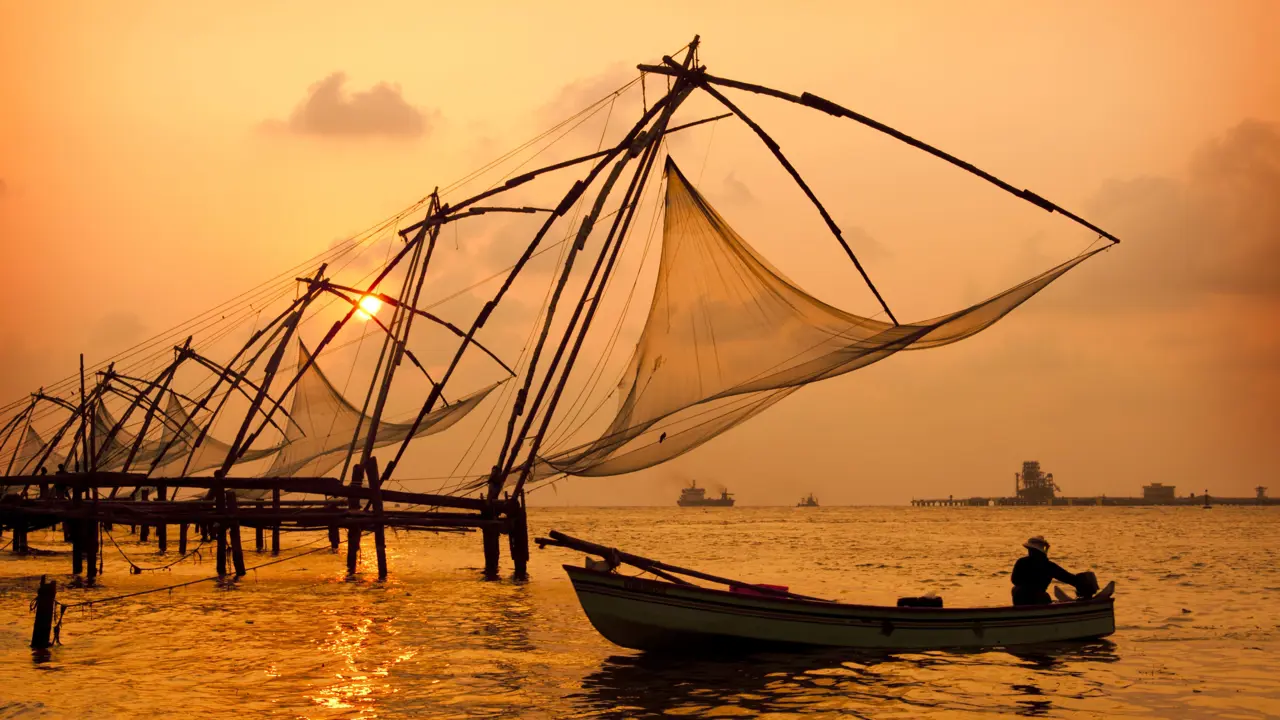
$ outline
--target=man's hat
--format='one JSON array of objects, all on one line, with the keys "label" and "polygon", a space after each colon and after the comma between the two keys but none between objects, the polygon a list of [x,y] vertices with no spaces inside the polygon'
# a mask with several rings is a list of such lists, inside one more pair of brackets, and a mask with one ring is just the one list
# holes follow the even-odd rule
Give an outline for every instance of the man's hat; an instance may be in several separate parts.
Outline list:
[{"label": "man's hat", "polygon": [[1046,554],[1049,549],[1049,543],[1041,536],[1035,536],[1027,540],[1023,545],[1025,548],[1039,551]]}]

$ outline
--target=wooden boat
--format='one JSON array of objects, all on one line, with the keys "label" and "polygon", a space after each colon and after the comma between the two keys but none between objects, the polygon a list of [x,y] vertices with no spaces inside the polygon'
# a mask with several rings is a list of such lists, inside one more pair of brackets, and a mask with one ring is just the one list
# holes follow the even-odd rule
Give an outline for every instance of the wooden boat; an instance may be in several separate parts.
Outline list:
[{"label": "wooden boat", "polygon": [[[897,607],[844,604],[798,595],[778,587],[747,584],[679,568],[553,533],[553,540],[539,539],[539,544],[564,546],[601,555],[605,562],[591,561],[592,569],[564,565],[590,623],[608,640],[623,647],[641,650],[713,651],[733,647],[839,647],[886,650],[994,647],[1101,638],[1115,632],[1114,599],[1107,593],[1091,599],[1032,606],[959,608]],[[659,580],[624,576],[603,568],[629,564],[659,575]],[[729,584],[729,591],[693,585],[673,573]]]}]

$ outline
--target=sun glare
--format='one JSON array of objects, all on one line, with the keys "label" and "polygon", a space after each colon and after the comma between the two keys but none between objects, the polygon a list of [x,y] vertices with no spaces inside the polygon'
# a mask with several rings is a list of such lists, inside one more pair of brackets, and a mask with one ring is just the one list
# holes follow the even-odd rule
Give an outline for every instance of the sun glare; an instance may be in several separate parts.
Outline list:
[{"label": "sun glare", "polygon": [[378,297],[370,295],[365,295],[359,302],[359,309],[356,314],[359,319],[364,320],[368,320],[379,311],[383,303]]}]

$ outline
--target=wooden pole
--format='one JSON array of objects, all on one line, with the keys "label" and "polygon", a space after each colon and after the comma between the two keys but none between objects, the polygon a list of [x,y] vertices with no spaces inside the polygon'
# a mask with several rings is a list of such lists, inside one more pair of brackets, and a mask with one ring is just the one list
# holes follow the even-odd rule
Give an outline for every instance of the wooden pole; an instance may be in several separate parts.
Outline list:
[{"label": "wooden pole", "polygon": [[[163,553],[167,553],[167,525],[162,522],[156,526],[156,535],[158,552]],[[162,484],[157,486],[157,501],[162,502],[167,502],[167,487]]]},{"label": "wooden pole", "polygon": [[376,518],[374,529],[375,546],[379,580],[385,580],[388,573],[385,543],[384,509],[380,489],[379,471],[376,457],[369,456],[366,474],[371,479],[370,487],[373,492],[371,500],[372,510]]},{"label": "wooden pole", "polygon": [[524,493],[520,492],[510,507],[510,513],[511,525],[509,533],[509,539],[510,551],[514,567],[514,577],[518,580],[528,579],[527,564],[529,557],[529,545],[526,509],[524,501]]},{"label": "wooden pole", "polygon": [[[75,520],[64,522],[64,530],[69,528],[68,532],[72,545],[73,575],[80,575],[83,571],[84,549],[84,542],[83,533],[80,529],[82,522],[79,518]],[[81,504],[82,492],[78,487],[73,492],[72,504],[77,507]]]},{"label": "wooden pole", "polygon": [[[146,524],[141,524],[139,532],[139,542],[144,543],[148,542],[150,535],[150,526]],[[146,502],[150,500],[150,490],[147,488],[143,488],[140,493],[141,501]]]},{"label": "wooden pole", "polygon": [[178,549],[179,555],[184,556],[187,554],[187,545],[189,525],[186,523],[181,523],[179,526],[179,544]]},{"label": "wooden pole", "polygon": [[86,578],[87,584],[91,585],[95,584],[98,572],[98,551],[99,527],[95,516],[91,515],[89,519],[82,523],[82,539],[87,567]]},{"label": "wooden pole", "polygon": [[590,169],[585,178],[574,184],[562,199],[552,215],[547,218],[516,263],[509,271],[505,280],[493,297],[475,317],[464,339],[460,344],[441,379],[433,387],[392,460],[387,466],[384,476],[384,481],[391,476],[423,420],[433,409],[445,386],[451,378],[472,338],[485,323],[537,249],[541,241],[558,218],[567,214],[587,188],[618,154],[628,149],[643,129],[670,99],[668,95],[655,103],[653,107],[649,108],[618,145],[610,150]]},{"label": "wooden pole", "polygon": [[47,580],[47,576],[42,576],[35,603],[35,620],[31,640],[31,649],[48,649],[51,645],[53,620],[55,616],[57,583],[53,581]]},{"label": "wooden pole", "polygon": [[[361,532],[359,525],[349,525],[347,533],[347,569],[348,575],[355,575],[357,562],[360,546]],[[358,464],[352,467],[352,487],[362,487],[364,467]],[[353,510],[359,510],[359,500],[353,496],[348,499],[348,509]]]},{"label": "wooden pole", "polygon": [[84,356],[81,352],[79,359],[80,392],[81,406],[80,408],[82,416],[81,422],[83,445],[82,459],[85,466],[86,472],[88,469],[88,462],[91,456],[91,440],[89,433],[92,428],[86,397],[84,369]]},{"label": "wooden pole", "polygon": [[[227,544],[226,521],[221,519],[217,522],[215,530],[217,546],[216,559],[216,572],[220,578],[226,576],[226,556]],[[217,514],[222,515],[226,512],[226,493],[218,488],[215,492],[215,506]]]},{"label": "wooden pole", "polygon": [[[836,117],[844,117],[886,134],[977,176],[998,187],[1049,212],[1056,212],[1116,243],[1119,239],[1029,190],[1019,189],[963,160],[875,120],[825,99],[807,92],[797,95],[759,85],[713,76],[703,72],[700,76],[700,82],[730,87],[777,98],[816,109]],[[637,66],[641,71],[674,76],[684,75],[684,71],[675,65],[642,65]]]},{"label": "wooden pole", "polygon": [[246,575],[245,563],[242,550],[240,530],[240,524],[234,517],[237,511],[237,499],[234,491],[225,491],[227,513],[232,516],[229,525],[232,560],[237,578]]},{"label": "wooden pole", "polygon": [[[280,524],[277,522],[272,525],[271,546],[271,554],[274,556],[278,555],[280,550]],[[272,489],[272,504],[273,512],[280,513],[281,494],[278,488]],[[333,533],[336,528],[331,527],[331,542]]]},{"label": "wooden pole", "polygon": [[798,172],[781,151],[779,146],[762,128],[746,115],[733,103],[704,80],[701,84],[701,88],[724,105],[746,123],[761,139],[815,207],[852,262],[864,281],[895,326],[899,325],[898,321],[843,236],[841,230],[831,217],[826,209]]},{"label": "wooden pole", "polygon": [[[542,415],[543,419],[530,444],[529,461],[517,480],[515,490],[519,493],[533,470],[541,443],[556,409],[602,297],[608,280],[639,203],[643,188],[651,171],[664,130],[672,114],[689,92],[676,89],[669,107],[655,121],[635,172],[623,196],[622,207],[628,210],[617,214],[601,248],[599,255],[570,318],[565,332],[545,372],[543,381],[525,417],[525,421],[506,461],[504,472],[490,478],[489,495],[494,498],[511,472],[521,447],[526,439],[543,400],[565,355],[571,338],[576,332],[577,338],[564,363],[560,378]],[[596,200],[593,216],[602,209],[605,197],[629,156],[618,163]],[[541,344],[536,347],[528,368],[526,390],[530,387]],[[508,436],[502,448],[505,454],[518,413],[513,411],[508,427]],[[550,325],[544,324],[540,342],[546,338]],[[553,304],[548,311],[548,320],[554,308]],[[562,275],[558,291],[566,279]],[[599,280],[592,297],[592,287]],[[565,265],[567,269],[571,263],[567,258]]]},{"label": "wooden pole", "polygon": [[553,530],[549,532],[550,539],[540,537],[537,541],[539,546],[560,546],[600,556],[615,564],[624,563],[653,573],[671,581],[683,584],[691,584],[667,573],[676,573],[733,587],[737,586],[754,589],[764,594],[824,602],[830,602],[822,599],[712,575],[624,552],[617,549],[577,539]]},{"label": "wooden pole", "polygon": [[[485,566],[484,573],[486,579],[494,579],[498,578],[500,559],[500,531],[496,528],[486,525],[482,530],[482,540]],[[491,505],[481,513],[481,519],[490,520],[495,519],[496,515]]]}]

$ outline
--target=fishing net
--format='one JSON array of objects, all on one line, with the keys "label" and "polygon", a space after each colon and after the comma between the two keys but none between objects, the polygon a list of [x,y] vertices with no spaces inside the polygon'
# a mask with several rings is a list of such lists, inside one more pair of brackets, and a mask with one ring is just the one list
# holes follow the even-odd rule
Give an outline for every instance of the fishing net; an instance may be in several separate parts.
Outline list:
[{"label": "fishing net", "polygon": [[[312,477],[323,476],[342,462],[358,428],[367,431],[370,419],[348,402],[314,363],[296,384],[283,446],[266,475]],[[456,424],[484,400],[490,392],[503,383],[499,382],[434,410],[423,419],[413,436],[418,437],[440,432]],[[374,447],[380,447],[401,442],[409,435],[411,425],[382,421],[379,425]],[[306,363],[311,355],[299,344],[299,367]]]},{"label": "fishing net", "polygon": [[663,245],[655,293],[642,334],[619,389],[620,406],[606,433],[594,442],[545,454],[534,473],[536,478],[559,473],[600,476],[628,473],[665,462],[698,446],[768,408],[802,386],[862,368],[900,351],[933,348],[961,340],[986,328],[1097,251],[1085,253],[978,304],[935,319],[900,326],[842,311],[811,296],[787,279],[744,241],[688,182],[668,158]]},{"label": "fishing net", "polygon": [[[166,410],[169,420],[163,425],[160,444],[162,448],[178,435],[179,439],[165,453],[160,465],[150,474],[154,477],[175,477],[183,474],[184,466],[188,475],[221,467],[231,449],[230,444],[217,439],[207,433],[202,441],[196,446],[200,431],[197,422],[190,421],[190,413],[176,396],[170,394]],[[280,445],[266,448],[251,449],[244,453],[238,463],[247,463],[264,458],[280,450]],[[187,460],[191,455],[189,466]]]},{"label": "fishing net", "polygon": [[[102,471],[121,471],[138,437],[123,427],[116,429],[117,420],[108,409],[105,403],[99,400],[93,414],[92,446],[97,460],[97,470]],[[143,472],[159,456],[172,432],[167,426],[168,420],[158,413],[151,420],[151,428],[158,426],[164,428],[159,439],[144,439],[135,452],[129,467],[130,472]],[[165,456],[185,455],[189,447],[175,444]],[[145,410],[139,409],[130,418],[138,418],[139,425]]]},{"label": "fishing net", "polygon": [[[8,474],[15,475],[37,474],[40,466],[39,462],[48,445],[33,427],[27,426],[21,442],[10,462]],[[60,464],[66,463],[66,457],[58,452],[52,451],[42,465],[49,474],[53,474]],[[21,492],[23,485],[12,485],[8,486],[0,485],[0,496],[12,492]]]}]

